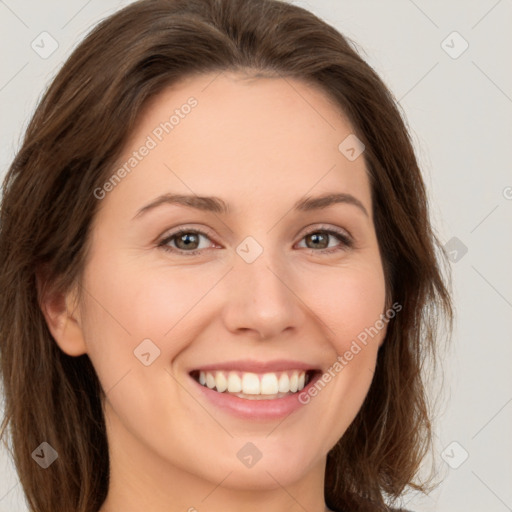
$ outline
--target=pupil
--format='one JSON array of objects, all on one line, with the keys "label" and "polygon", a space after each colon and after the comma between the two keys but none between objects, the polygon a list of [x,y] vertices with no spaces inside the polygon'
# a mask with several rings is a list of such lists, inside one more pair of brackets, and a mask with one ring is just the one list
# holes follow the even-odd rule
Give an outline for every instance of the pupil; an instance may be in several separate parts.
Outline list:
[{"label": "pupil", "polygon": [[178,238],[178,240],[186,245],[185,246],[185,247],[189,247],[192,242],[193,245],[195,241],[197,244],[197,240],[194,240],[190,241],[191,237],[192,239],[197,238],[197,236],[193,234],[185,234]]},{"label": "pupil", "polygon": [[314,242],[318,242],[319,240],[319,238],[323,237],[324,241],[324,244],[320,244],[322,248],[324,248],[326,247],[325,242],[327,237],[323,234],[317,234],[319,233],[310,235],[312,241]]}]

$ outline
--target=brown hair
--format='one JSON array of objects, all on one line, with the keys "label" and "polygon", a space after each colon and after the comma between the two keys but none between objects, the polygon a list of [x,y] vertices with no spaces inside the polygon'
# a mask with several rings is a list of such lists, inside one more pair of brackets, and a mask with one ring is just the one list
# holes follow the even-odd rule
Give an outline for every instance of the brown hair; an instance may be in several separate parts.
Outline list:
[{"label": "brown hair", "polygon": [[[57,510],[97,512],[107,495],[109,471],[108,449],[101,401],[103,392],[88,356],[69,357],[59,349],[48,329],[39,303],[48,290],[65,292],[80,279],[85,264],[92,223],[99,203],[92,191],[103,185],[148,100],[189,74],[235,70],[301,80],[321,88],[348,117],[357,135],[366,146],[364,156],[371,184],[375,226],[384,265],[388,303],[395,301],[403,308],[389,324],[370,390],[355,420],[328,455],[324,498],[331,509],[386,510],[385,501],[397,499],[408,485],[424,491],[428,482],[414,482],[421,462],[431,445],[432,437],[425,365],[439,359],[439,319],[446,318],[452,331],[452,303],[437,257],[445,254],[430,225],[425,188],[405,123],[385,85],[338,31],[304,9],[276,0],[144,0],[135,2],[100,23],[73,52],[41,100],[28,127],[21,147],[4,179],[0,223],[0,350],[5,402],[2,437],[10,426],[12,455],[31,510],[49,512]],[[60,454],[58,460],[43,472],[30,455],[45,440]],[[44,269],[44,290],[38,289],[38,269]]]}]

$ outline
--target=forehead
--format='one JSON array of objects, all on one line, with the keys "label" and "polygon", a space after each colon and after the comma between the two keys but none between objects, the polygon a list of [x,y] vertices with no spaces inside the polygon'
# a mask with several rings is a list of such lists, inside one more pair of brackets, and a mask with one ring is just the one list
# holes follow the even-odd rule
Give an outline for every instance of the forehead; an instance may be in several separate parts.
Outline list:
[{"label": "forehead", "polygon": [[[148,102],[117,164],[127,163],[139,147],[152,146],[110,196],[130,197],[136,202],[167,192],[225,197],[233,211],[240,211],[245,206],[288,202],[292,205],[299,197],[330,192],[343,192],[356,195],[371,211],[371,195],[363,156],[351,162],[339,151],[339,145],[355,131],[339,107],[319,88],[292,78],[252,78],[240,73],[223,72],[192,76],[166,89]],[[245,198],[236,203],[233,198]]]}]

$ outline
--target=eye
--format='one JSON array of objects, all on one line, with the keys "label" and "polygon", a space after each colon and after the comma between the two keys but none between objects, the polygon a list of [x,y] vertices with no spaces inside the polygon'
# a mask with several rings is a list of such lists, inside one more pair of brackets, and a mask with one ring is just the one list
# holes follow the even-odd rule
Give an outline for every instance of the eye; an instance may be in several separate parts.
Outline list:
[{"label": "eye", "polygon": [[[205,247],[199,248],[201,236],[209,240],[209,234],[203,231],[194,229],[182,229],[174,233],[172,233],[166,237],[157,245],[163,249],[163,250],[171,252],[185,253],[188,255],[194,255],[200,253],[203,248]],[[175,246],[169,245],[171,242],[175,244]]]},{"label": "eye", "polygon": [[[320,227],[313,231],[306,233],[301,240],[306,240],[306,245],[309,240],[312,245],[306,247],[310,249],[321,249],[313,252],[328,253],[332,253],[352,248],[354,244],[352,238],[344,231],[332,228]],[[334,246],[330,245],[330,242],[333,238],[342,243]]]},{"label": "eye", "polygon": [[[208,248],[208,245],[201,247],[201,237],[211,241],[211,235],[205,231],[194,229],[180,228],[182,229],[168,235],[158,243],[158,247],[166,251],[185,255],[189,256],[199,254],[204,250]],[[353,247],[353,239],[344,231],[332,228],[327,228],[322,226],[305,234],[301,239],[313,244],[305,247],[320,253],[331,253],[349,249]],[[329,242],[334,239],[342,243],[332,246]]]}]

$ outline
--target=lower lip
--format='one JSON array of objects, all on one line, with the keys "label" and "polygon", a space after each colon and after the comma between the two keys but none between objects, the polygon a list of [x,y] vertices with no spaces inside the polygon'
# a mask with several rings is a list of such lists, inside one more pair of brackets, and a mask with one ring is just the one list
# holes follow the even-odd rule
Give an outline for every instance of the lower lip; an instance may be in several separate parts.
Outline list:
[{"label": "lower lip", "polygon": [[195,379],[191,377],[193,381],[208,400],[220,409],[232,415],[245,419],[257,420],[258,419],[264,420],[279,419],[284,418],[307,404],[301,403],[298,398],[301,393],[307,393],[309,388],[313,385],[320,376],[315,373],[307,385],[299,392],[281,398],[271,399],[244,399],[228,393],[220,393],[198,383]]}]

